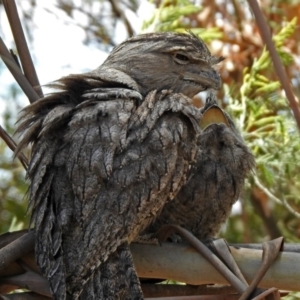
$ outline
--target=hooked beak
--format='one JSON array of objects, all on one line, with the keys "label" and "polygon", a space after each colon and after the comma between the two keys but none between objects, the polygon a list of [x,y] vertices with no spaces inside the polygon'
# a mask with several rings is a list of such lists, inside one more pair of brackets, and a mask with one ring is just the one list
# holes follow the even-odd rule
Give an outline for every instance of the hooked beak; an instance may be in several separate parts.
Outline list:
[{"label": "hooked beak", "polygon": [[220,76],[217,71],[212,68],[211,67],[209,71],[204,70],[200,70],[202,71],[198,74],[190,73],[185,73],[183,77],[183,80],[190,81],[200,85],[205,86],[207,90],[208,89],[210,88],[216,90],[220,89],[221,87],[222,82]]},{"label": "hooked beak", "polygon": [[212,66],[217,64],[225,59],[224,57],[218,57],[212,56],[207,60],[197,60],[201,63],[200,72],[190,73],[192,72],[186,72],[183,77],[184,80],[193,82],[197,84],[201,85],[207,88],[208,90],[210,88],[215,90],[219,90],[221,87],[222,82],[219,74]]}]

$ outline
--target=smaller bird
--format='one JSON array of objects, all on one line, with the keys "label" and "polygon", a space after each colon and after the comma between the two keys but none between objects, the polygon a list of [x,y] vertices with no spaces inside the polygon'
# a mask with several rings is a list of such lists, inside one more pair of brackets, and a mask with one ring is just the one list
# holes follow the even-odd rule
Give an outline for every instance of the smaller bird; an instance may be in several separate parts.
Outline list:
[{"label": "smaller bird", "polygon": [[254,158],[250,151],[245,144],[242,138],[228,114],[218,106],[216,98],[211,91],[208,95],[205,106],[201,110],[203,115],[200,124],[202,131],[198,137],[197,142],[198,147],[195,162],[192,166],[187,177],[187,182],[183,186],[173,201],[169,201],[164,207],[160,215],[152,225],[147,229],[146,233],[154,232],[158,230],[161,226],[170,224],[179,225],[193,233],[198,239],[203,240],[214,237],[218,232],[223,224],[229,216],[232,206],[239,197],[243,188],[245,178],[254,167],[255,163]]}]

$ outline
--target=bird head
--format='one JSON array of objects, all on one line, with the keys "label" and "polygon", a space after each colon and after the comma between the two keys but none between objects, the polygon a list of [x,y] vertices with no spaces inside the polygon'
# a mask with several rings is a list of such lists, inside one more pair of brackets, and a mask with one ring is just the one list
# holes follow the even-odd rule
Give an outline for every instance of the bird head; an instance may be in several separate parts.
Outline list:
[{"label": "bird head", "polygon": [[171,90],[176,93],[182,93],[189,97],[193,97],[196,94],[204,90],[211,89],[219,89],[221,86],[221,80],[218,72],[212,67],[224,59],[212,56],[204,42],[193,34],[188,33],[187,34],[166,32],[163,33],[152,33],[135,36],[127,40],[115,48],[101,66],[92,72],[96,76],[107,82],[114,82],[130,88],[136,90],[144,96],[153,90]]}]

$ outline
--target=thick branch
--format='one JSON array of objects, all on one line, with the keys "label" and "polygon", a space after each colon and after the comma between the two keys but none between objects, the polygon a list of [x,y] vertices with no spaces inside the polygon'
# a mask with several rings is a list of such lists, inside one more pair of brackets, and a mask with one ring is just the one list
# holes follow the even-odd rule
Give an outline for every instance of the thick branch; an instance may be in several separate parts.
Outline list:
[{"label": "thick branch", "polygon": [[20,258],[32,250],[32,246],[34,242],[34,232],[30,232],[24,235],[23,235],[11,243],[4,247],[0,250],[0,270],[5,268],[11,263]]},{"label": "thick branch", "polygon": [[[139,276],[145,278],[165,278],[196,285],[213,283],[222,284],[227,284],[223,278],[206,260],[202,258],[198,252],[189,246],[182,244],[178,244],[164,243],[161,247],[153,245],[132,244],[131,247],[136,268]],[[278,289],[289,290],[300,290],[300,270],[299,266],[300,253],[290,253],[282,252],[260,283],[260,287],[268,288],[276,286]],[[232,254],[248,282],[251,282],[258,270],[261,264],[262,254],[262,250],[256,250],[230,247]]]},{"label": "thick branch", "polygon": [[[228,284],[218,272],[197,252],[189,246],[181,244],[175,244],[165,243],[161,246],[137,244],[132,244],[131,247],[136,268],[139,276],[143,278],[148,278],[171,279],[194,285],[208,284],[212,283],[221,284]],[[300,258],[300,253],[293,253],[283,252],[274,263],[261,282],[260,287],[268,288],[274,286],[280,289],[287,290],[300,290],[300,270],[298,266]],[[230,249],[236,261],[248,282],[254,278],[261,263],[262,251],[242,248],[235,248],[231,246]],[[12,264],[7,266],[6,271],[12,270]],[[3,269],[0,276],[7,276]],[[34,254],[31,252],[32,259]],[[8,275],[12,276],[11,271]],[[16,275],[21,273],[19,271]]]},{"label": "thick branch", "polygon": [[[222,276],[195,250],[191,247],[185,244],[181,244],[163,243],[162,246],[155,245],[135,244],[131,245],[134,261],[139,277],[143,278],[162,279],[171,279],[193,285],[214,284],[228,284]],[[31,270],[38,275],[38,271],[34,261],[34,255],[33,251],[34,243],[33,232],[29,232],[22,236],[15,235],[16,240],[5,246],[8,241],[6,235],[4,235],[6,242],[2,243],[3,248],[0,251],[0,262],[3,268],[0,274],[0,286],[4,287],[8,284],[12,284],[23,288],[29,286],[24,277],[28,275],[28,270]],[[265,288],[275,287],[279,289],[288,290],[300,290],[300,271],[298,264],[300,259],[299,246],[292,245],[293,250],[299,252],[282,252],[278,257],[261,282],[259,286]],[[231,252],[247,281],[251,282],[256,275],[262,260],[262,250],[255,250],[230,246]],[[148,295],[153,297],[152,293],[154,288],[157,296],[162,295],[166,296],[166,288],[143,284],[145,291],[148,290]],[[170,287],[167,291],[171,297],[172,290],[176,289],[179,296],[178,289],[182,290],[183,295],[195,295],[192,291],[194,288],[181,286],[179,287]],[[21,260],[27,267],[22,270],[22,265],[15,263]],[[10,281],[5,283],[1,278],[10,276]],[[47,289],[43,290],[44,296],[49,293]],[[34,288],[35,292],[41,293],[41,291]],[[198,287],[193,292],[199,292]],[[290,248],[287,243],[286,249]],[[1,243],[3,236],[0,236]],[[27,275],[23,272],[27,271]],[[21,274],[25,275],[17,277]],[[30,253],[26,254],[31,249]]]},{"label": "thick branch", "polygon": [[168,297],[176,295],[186,296],[197,295],[208,295],[233,294],[237,292],[230,286],[203,285],[199,286],[186,285],[170,284],[142,284],[143,295],[146,297]]}]

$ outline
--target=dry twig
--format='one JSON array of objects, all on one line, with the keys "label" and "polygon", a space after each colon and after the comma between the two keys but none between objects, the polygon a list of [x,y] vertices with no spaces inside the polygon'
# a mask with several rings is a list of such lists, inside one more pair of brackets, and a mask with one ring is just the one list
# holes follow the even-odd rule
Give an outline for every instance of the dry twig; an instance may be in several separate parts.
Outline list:
[{"label": "dry twig", "polygon": [[36,91],[39,97],[43,97],[43,94],[31,56],[28,47],[22,27],[19,16],[17,10],[16,4],[14,0],[3,0],[4,7],[9,21],[10,25],[14,38],[25,76],[28,80],[31,85]]}]

